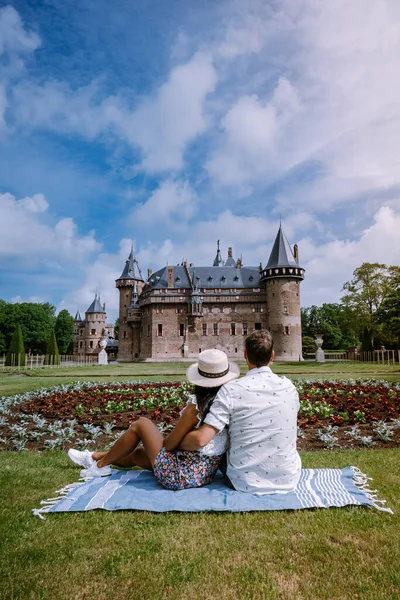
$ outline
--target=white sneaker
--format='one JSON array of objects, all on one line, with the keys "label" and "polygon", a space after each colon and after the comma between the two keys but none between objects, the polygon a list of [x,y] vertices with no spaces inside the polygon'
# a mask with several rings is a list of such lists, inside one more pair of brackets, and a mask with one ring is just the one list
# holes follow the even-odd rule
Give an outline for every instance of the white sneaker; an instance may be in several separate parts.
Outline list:
[{"label": "white sneaker", "polygon": [[82,478],[87,479],[93,477],[102,477],[112,475],[112,470],[110,466],[101,467],[101,468],[97,466],[98,465],[94,462],[89,468],[81,470],[80,475]]},{"label": "white sneaker", "polygon": [[68,454],[69,458],[75,463],[87,469],[96,464],[95,460],[92,457],[92,453],[88,450],[81,451],[74,449],[69,449]]}]

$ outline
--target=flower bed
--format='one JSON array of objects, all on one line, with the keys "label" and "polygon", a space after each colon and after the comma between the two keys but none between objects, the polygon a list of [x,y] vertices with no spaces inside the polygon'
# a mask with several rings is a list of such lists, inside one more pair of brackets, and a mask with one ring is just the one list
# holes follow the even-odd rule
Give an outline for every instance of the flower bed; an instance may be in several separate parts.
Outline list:
[{"label": "flower bed", "polygon": [[[186,402],[192,387],[186,383],[160,383],[116,382],[111,384],[95,383],[80,383],[41,390],[11,397],[0,398],[0,448],[11,450],[64,448],[72,446],[101,448],[107,446],[139,416],[145,416],[153,420],[162,432],[169,431],[179,417],[179,412]],[[300,395],[299,428],[299,449],[310,449],[338,447],[391,447],[400,445],[400,385],[379,381],[303,381],[294,382]]]}]

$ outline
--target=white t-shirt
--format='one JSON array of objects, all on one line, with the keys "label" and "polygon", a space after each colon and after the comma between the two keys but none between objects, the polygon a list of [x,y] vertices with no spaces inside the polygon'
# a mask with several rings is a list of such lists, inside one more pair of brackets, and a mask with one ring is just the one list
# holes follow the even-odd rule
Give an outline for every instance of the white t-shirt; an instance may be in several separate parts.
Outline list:
[{"label": "white t-shirt", "polygon": [[220,431],[228,425],[230,440],[227,456],[227,474],[236,490],[259,494],[291,492],[296,486],[300,477],[301,461],[296,448],[297,432],[297,415],[299,407],[299,400],[297,390],[289,379],[275,375],[268,366],[250,370],[243,378],[235,380],[223,386],[218,393],[212,404],[204,422]]}]

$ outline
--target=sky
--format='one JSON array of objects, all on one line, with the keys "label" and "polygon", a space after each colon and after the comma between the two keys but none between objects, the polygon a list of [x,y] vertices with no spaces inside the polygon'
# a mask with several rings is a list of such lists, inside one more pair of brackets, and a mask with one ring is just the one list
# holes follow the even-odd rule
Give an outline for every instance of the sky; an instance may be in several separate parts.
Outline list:
[{"label": "sky", "polygon": [[280,222],[291,244],[298,243],[300,264],[306,271],[301,293],[302,306],[340,301],[342,285],[364,261],[400,265],[400,3],[396,0],[303,0],[112,0],[0,0],[0,297],[11,302],[49,302],[72,313],[86,310],[98,289],[111,322],[117,317],[118,295],[115,285],[132,245],[143,274],[186,259],[197,266],[212,265],[219,239],[224,259],[229,245],[246,266],[266,265]]}]

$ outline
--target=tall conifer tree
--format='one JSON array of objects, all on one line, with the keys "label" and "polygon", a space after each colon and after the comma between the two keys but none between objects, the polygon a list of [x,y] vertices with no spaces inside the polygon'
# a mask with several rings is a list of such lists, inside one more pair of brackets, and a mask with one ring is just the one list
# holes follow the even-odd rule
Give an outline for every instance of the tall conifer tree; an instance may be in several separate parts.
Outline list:
[{"label": "tall conifer tree", "polygon": [[56,337],[54,328],[51,333],[47,344],[45,360],[45,364],[50,365],[56,365],[60,364],[59,352]]},{"label": "tall conifer tree", "polygon": [[25,366],[25,353],[23,337],[22,330],[20,324],[18,324],[15,329],[14,333],[12,337],[9,349],[6,357],[5,366],[18,366],[18,364],[21,366]]}]

